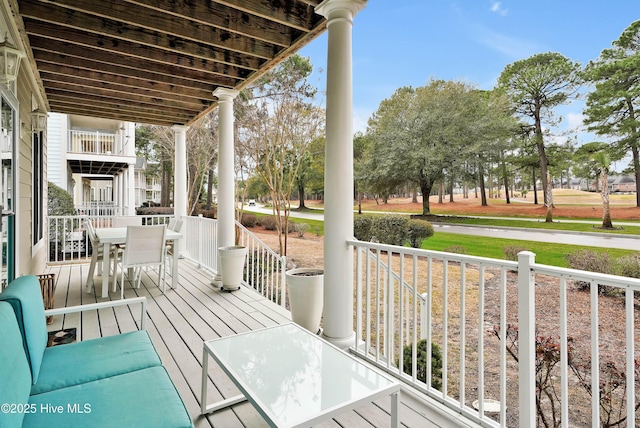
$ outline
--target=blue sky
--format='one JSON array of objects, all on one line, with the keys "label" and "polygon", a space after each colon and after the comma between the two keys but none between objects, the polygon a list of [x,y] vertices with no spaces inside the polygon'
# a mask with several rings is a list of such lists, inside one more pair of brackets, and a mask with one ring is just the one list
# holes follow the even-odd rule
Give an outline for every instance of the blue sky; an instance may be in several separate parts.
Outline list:
[{"label": "blue sky", "polygon": [[[534,54],[548,51],[557,52],[584,65],[599,55],[602,50],[609,47],[634,20],[640,19],[640,0],[581,1],[577,0],[504,0],[499,2],[491,0],[460,0],[456,1],[416,0],[369,0],[367,6],[355,17],[353,31],[354,131],[364,131],[368,119],[382,100],[389,97],[398,87],[410,85],[415,87],[427,84],[430,78],[464,81],[482,89],[491,89],[506,65]],[[327,38],[325,33],[300,51],[301,55],[310,57],[316,69],[326,67]],[[560,110],[565,128],[579,125],[583,103],[577,102]],[[323,90],[326,76],[322,73],[315,73],[311,81]],[[587,134],[581,133],[580,140],[591,139]]]}]

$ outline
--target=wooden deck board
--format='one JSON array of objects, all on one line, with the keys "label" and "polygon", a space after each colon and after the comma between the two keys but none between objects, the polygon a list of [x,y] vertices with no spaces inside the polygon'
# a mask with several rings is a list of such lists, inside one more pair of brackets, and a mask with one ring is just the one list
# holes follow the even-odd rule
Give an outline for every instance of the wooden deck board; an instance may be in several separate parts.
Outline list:
[{"label": "wooden deck board", "polygon": [[[132,288],[125,279],[125,297],[145,296],[147,300],[147,315],[146,328],[167,371],[175,384],[196,427],[260,427],[268,425],[250,403],[245,402],[207,416],[200,416],[200,397],[203,341],[262,328],[290,321],[290,313],[284,308],[273,303],[254,292],[244,288],[236,292],[224,292],[210,284],[211,274],[188,261],[180,260],[180,287],[175,290],[167,288],[166,295],[158,288],[157,271],[143,272],[141,288]],[[73,327],[78,329],[78,337],[84,340],[134,330],[139,322],[139,305],[127,307],[56,317],[48,327],[49,331]],[[105,301],[100,296],[101,277],[95,276],[96,287],[92,293],[86,293],[85,286],[88,264],[50,266],[48,271],[56,274],[55,306],[59,307]],[[347,427],[388,427],[390,423],[390,399],[385,398],[317,425],[324,428]],[[413,397],[402,393],[401,418],[403,427],[431,427],[448,426],[441,417],[431,418],[427,407],[422,405]],[[214,361],[209,359],[208,403],[239,394],[238,389]],[[120,299],[120,289],[114,292],[110,290],[108,299]],[[166,283],[170,284],[171,278],[168,274]]]}]

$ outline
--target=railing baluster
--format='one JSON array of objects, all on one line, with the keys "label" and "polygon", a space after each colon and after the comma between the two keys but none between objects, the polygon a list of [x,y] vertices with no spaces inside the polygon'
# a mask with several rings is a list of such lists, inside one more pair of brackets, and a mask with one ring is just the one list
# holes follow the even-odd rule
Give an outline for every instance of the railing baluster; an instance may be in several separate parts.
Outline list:
[{"label": "railing baluster", "polygon": [[634,330],[635,310],[635,305],[634,292],[631,287],[627,287],[625,291],[626,331],[626,367],[627,421],[636,421],[635,410],[636,403],[635,399],[636,395],[635,387],[636,383],[635,368],[635,334]]},{"label": "railing baluster", "polygon": [[595,281],[591,281],[590,290],[590,303],[591,325],[591,381],[592,395],[591,399],[592,411],[592,421],[600,421],[600,375],[599,352],[599,327],[598,304],[598,283]]},{"label": "railing baluster", "polygon": [[484,324],[485,302],[485,266],[480,264],[479,269],[478,299],[479,297],[478,306],[478,387],[478,409],[481,420],[485,418],[484,409],[484,352]]},{"label": "railing baluster", "polygon": [[466,362],[466,331],[465,327],[466,323],[466,294],[465,290],[466,280],[466,263],[460,262],[460,285],[459,289],[460,295],[460,315],[459,313],[460,321],[460,349],[459,354],[460,376],[459,383],[460,407],[464,407],[466,400],[465,388]]},{"label": "railing baluster", "polygon": [[448,392],[448,361],[449,357],[448,352],[448,261],[445,257],[443,261],[443,278],[442,282],[443,290],[443,297],[442,299],[443,303],[442,338],[442,396],[447,398]]},{"label": "railing baluster", "polygon": [[500,427],[506,427],[507,382],[507,352],[506,348],[507,338],[506,334],[507,330],[507,271],[503,266],[501,269],[500,294],[500,346]]},{"label": "railing baluster", "polygon": [[568,367],[568,349],[567,318],[567,285],[565,277],[561,277],[560,281],[560,359],[561,405],[561,419],[562,427],[569,427],[569,422],[568,403],[569,399],[568,388],[568,376],[569,372]]}]

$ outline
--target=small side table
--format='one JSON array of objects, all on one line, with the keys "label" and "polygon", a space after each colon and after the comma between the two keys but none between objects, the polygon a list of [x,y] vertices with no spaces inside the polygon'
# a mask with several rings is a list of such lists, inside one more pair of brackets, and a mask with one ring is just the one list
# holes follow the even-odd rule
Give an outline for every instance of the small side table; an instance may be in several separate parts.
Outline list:
[{"label": "small side table", "polygon": [[[300,427],[312,425],[368,403],[378,398],[391,395],[391,427],[400,427],[399,411],[400,383],[295,324],[291,323],[204,342],[201,399],[201,414],[207,414],[247,400],[251,403],[272,427]],[[212,404],[207,404],[208,365],[210,356],[215,360],[243,394]]]}]

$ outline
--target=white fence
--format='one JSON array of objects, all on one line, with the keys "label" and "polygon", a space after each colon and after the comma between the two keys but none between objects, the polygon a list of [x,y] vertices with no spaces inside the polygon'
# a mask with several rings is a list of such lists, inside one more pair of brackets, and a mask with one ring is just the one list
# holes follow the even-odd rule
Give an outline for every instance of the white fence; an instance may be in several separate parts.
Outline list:
[{"label": "white fence", "polygon": [[[236,222],[237,240],[238,244],[247,247],[248,251],[244,279],[245,285],[253,288],[269,299],[282,306],[286,306],[286,291],[284,275],[286,267],[286,260],[284,256],[280,256],[238,222]],[[185,249],[185,257],[214,272],[218,272],[217,247],[218,249],[217,221],[209,218],[189,216],[185,218],[185,226],[183,230],[186,238]]]},{"label": "white fence", "polygon": [[[240,224],[236,222],[238,234],[238,244],[248,247],[248,253],[244,278],[245,285],[253,288],[269,299],[283,306],[287,304],[284,274],[286,267],[286,258],[280,256]],[[48,263],[63,263],[86,262],[90,260],[92,250],[86,230],[85,221],[91,221],[96,228],[111,227],[114,216],[110,213],[103,215],[48,216],[49,244]],[[184,218],[183,234],[185,238],[183,256],[214,272],[218,272],[217,253],[218,244],[217,233],[217,220],[207,218],[189,216]],[[172,216],[166,215],[143,215],[141,224],[166,224]]]},{"label": "white fence", "polygon": [[118,140],[117,134],[113,133],[108,133],[97,131],[91,131],[71,130],[69,133],[69,139],[67,151],[73,153],[77,153],[113,155],[120,154],[123,148],[119,147],[123,144],[117,144]]},{"label": "white fence", "polygon": [[[640,291],[640,280],[535,264],[533,253],[520,253],[518,262],[414,249],[352,240],[348,242],[355,248],[355,315],[357,354],[457,412],[485,426],[519,427],[552,426],[633,426],[636,419],[636,388],[640,387],[635,342],[640,322],[635,307],[634,291]],[[598,316],[605,309],[616,314],[615,321]],[[441,353],[441,375],[437,364],[431,369],[437,353]],[[403,347],[409,354],[402,358]],[[420,338],[426,341],[419,349]],[[433,352],[430,343],[437,345]]]}]

